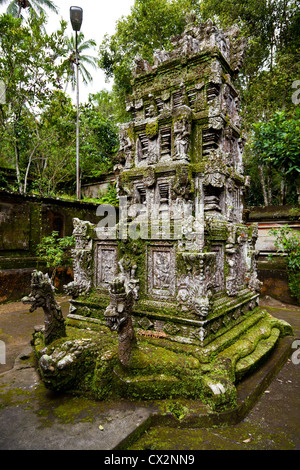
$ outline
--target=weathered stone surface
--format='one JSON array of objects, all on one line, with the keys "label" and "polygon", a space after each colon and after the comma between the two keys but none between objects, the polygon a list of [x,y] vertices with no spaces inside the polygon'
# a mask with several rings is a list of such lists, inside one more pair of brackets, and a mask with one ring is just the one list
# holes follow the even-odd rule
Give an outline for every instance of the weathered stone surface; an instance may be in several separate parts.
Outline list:
[{"label": "weathered stone surface", "polygon": [[74,281],[68,284],[64,289],[66,293],[76,297],[81,294],[88,292],[91,287],[92,269],[91,265],[92,263],[92,253],[91,255],[92,244],[91,229],[94,225],[87,221],[82,221],[74,217],[73,222],[74,227],[73,234],[75,238],[75,247],[73,251],[73,263]]},{"label": "weathered stone surface", "polygon": [[21,204],[15,204],[2,202],[0,205],[0,251],[5,250],[29,250],[30,234],[30,211],[29,206],[25,207]]},{"label": "weathered stone surface", "polygon": [[[184,33],[173,39],[173,52],[155,51],[154,67],[139,57],[133,72],[133,94],[127,99],[127,109],[131,114],[131,121],[120,127],[120,146],[116,168],[118,193],[120,200],[120,220],[107,227],[97,227],[75,219],[74,284],[78,298],[76,314],[91,317],[98,304],[98,318],[118,333],[118,362],[112,364],[111,382],[121,396],[137,395],[144,398],[172,396],[198,396],[217,409],[233,408],[236,403],[236,381],[273,348],[279,336],[292,333],[258,309],[260,285],[257,275],[256,226],[248,226],[243,219],[244,208],[243,197],[246,183],[243,172],[242,152],[244,143],[240,134],[239,100],[234,81],[243,59],[245,44],[235,27],[223,33],[209,21],[196,27],[190,15]],[[71,353],[60,356],[55,370],[67,370],[75,360]],[[40,367],[49,370],[52,364],[47,351]],[[108,300],[105,312],[103,308],[104,299]]]},{"label": "weathered stone surface", "polygon": [[65,323],[62,313],[61,308],[55,299],[54,294],[55,289],[48,275],[37,271],[33,271],[31,279],[31,291],[29,295],[21,300],[25,304],[31,304],[30,312],[32,312],[38,308],[43,308],[45,316],[45,321],[44,328],[41,330],[43,334],[45,343],[46,345],[59,338],[66,336]]},{"label": "weathered stone surface", "polygon": [[134,298],[133,290],[129,287],[128,283],[125,285],[125,279],[117,278],[110,282],[110,303],[104,313],[107,325],[111,331],[117,331],[118,335],[118,346],[119,360],[124,367],[130,367],[132,364],[133,350],[137,348],[137,342],[131,316],[133,306]]}]

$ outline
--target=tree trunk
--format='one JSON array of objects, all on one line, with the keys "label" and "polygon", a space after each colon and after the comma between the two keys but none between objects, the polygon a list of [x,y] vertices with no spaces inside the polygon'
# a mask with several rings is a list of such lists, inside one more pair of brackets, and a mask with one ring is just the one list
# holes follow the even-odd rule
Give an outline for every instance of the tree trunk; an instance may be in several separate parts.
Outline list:
[{"label": "tree trunk", "polygon": [[24,194],[26,194],[27,190],[27,184],[29,171],[31,163],[31,155],[26,169],[26,171],[24,181]]},{"label": "tree trunk", "polygon": [[267,169],[267,183],[268,201],[269,205],[272,205],[272,169],[270,164]]},{"label": "tree trunk", "polygon": [[37,147],[37,145],[36,144],[30,155],[28,164],[27,166],[25,175],[24,180],[24,194],[26,194],[27,190],[27,185],[29,173],[30,168],[32,160],[32,158]]},{"label": "tree trunk", "polygon": [[268,206],[268,200],[266,188],[265,183],[264,175],[263,170],[263,166],[260,165],[258,166],[259,170],[260,177],[262,189],[264,201],[264,205],[267,206]]},{"label": "tree trunk", "polygon": [[284,178],[281,178],[280,185],[280,205],[284,205],[286,200],[286,186]]},{"label": "tree trunk", "polygon": [[16,144],[14,144],[15,151],[15,155],[16,173],[17,179],[19,190],[19,191],[22,195],[23,192],[23,189],[21,181],[20,169],[19,164],[19,153],[18,148]]}]

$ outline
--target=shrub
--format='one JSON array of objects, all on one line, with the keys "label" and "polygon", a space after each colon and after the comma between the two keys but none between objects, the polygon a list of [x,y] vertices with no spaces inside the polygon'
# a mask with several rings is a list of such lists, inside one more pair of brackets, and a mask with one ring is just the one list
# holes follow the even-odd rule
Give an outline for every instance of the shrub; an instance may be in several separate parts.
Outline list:
[{"label": "shrub", "polygon": [[298,304],[300,304],[300,233],[286,225],[278,229],[274,229],[270,230],[270,234],[275,235],[275,246],[277,249],[277,253],[282,253],[286,254],[287,262],[288,276],[289,286],[292,296],[296,299]]}]

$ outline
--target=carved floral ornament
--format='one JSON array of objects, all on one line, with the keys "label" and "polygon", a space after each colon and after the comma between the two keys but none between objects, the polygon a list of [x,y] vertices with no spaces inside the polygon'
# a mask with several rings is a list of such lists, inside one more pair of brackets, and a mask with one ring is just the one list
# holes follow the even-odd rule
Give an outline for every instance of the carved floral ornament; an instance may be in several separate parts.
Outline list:
[{"label": "carved floral ornament", "polygon": [[153,168],[149,167],[145,173],[143,179],[143,185],[148,188],[153,187],[156,182],[155,172]]},{"label": "carved floral ornament", "polygon": [[225,175],[217,172],[212,172],[214,173],[209,173],[205,175],[203,182],[205,186],[208,186],[209,185],[216,188],[220,188],[224,187],[225,181]]}]

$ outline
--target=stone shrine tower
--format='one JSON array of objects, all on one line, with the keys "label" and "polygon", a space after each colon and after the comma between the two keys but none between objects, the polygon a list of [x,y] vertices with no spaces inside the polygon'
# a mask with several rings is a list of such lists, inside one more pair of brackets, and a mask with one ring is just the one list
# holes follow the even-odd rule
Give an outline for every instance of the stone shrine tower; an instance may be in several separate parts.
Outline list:
[{"label": "stone shrine tower", "polygon": [[[74,219],[74,280],[65,290],[73,296],[68,317],[69,336],[73,327],[84,331],[84,341],[73,340],[41,350],[40,369],[46,384],[53,389],[69,389],[88,390],[99,398],[105,398],[113,392],[117,396],[146,398],[183,397],[200,398],[216,409],[233,408],[237,403],[236,383],[258,366],[283,336],[293,334],[287,323],[272,317],[259,306],[260,283],[257,277],[255,245],[258,227],[246,225],[243,220],[243,197],[245,186],[242,158],[243,143],[240,136],[239,97],[233,84],[242,62],[245,46],[235,26],[223,34],[209,21],[197,27],[190,16],[183,34],[172,39],[173,51],[155,51],[154,66],[142,59],[137,59],[133,74],[133,92],[126,103],[132,119],[120,127],[120,146],[116,168],[118,194],[120,203],[118,220],[113,206],[99,206],[97,215],[102,218],[97,225]],[[71,346],[77,352],[62,363],[57,361]],[[89,361],[85,361],[85,354],[90,354]]]},{"label": "stone shrine tower", "polygon": [[[254,247],[257,235],[256,227],[248,228],[243,222],[243,195],[245,187],[242,158],[243,143],[240,136],[239,97],[233,83],[241,65],[245,48],[244,40],[238,39],[238,29],[232,28],[224,34],[209,21],[199,26],[188,20],[184,33],[172,39],[173,48],[172,52],[156,51],[153,66],[143,59],[137,59],[133,74],[133,94],[127,99],[127,110],[133,118],[121,127],[117,171],[117,181],[121,213],[117,231],[113,230],[115,239],[95,242],[95,265],[94,287],[105,294],[109,282],[118,272],[118,263],[121,259],[122,270],[133,271],[139,287],[135,309],[136,324],[145,329],[152,329],[172,336],[174,340],[205,343],[238,321],[242,314],[254,308],[257,303],[260,284],[257,279]],[[103,233],[98,229],[98,237],[103,239]],[[137,236],[137,224],[141,230]]]}]

